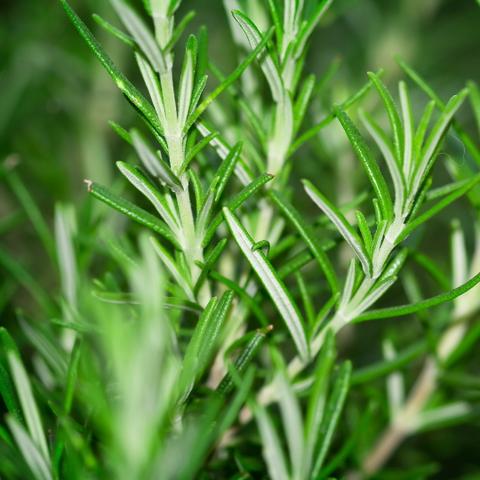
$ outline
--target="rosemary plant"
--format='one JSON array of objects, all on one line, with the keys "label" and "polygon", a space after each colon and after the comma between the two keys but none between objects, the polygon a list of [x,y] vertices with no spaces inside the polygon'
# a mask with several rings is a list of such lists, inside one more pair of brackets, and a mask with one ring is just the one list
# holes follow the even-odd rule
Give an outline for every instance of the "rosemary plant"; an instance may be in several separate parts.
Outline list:
[{"label": "rosemary plant", "polygon": [[[88,194],[142,226],[137,236],[129,222],[120,229],[109,224],[110,211],[94,216],[89,204],[78,216],[72,204],[56,204],[53,234],[11,163],[0,172],[17,197],[58,270],[59,294],[52,298],[18,261],[0,249],[0,263],[33,295],[47,321],[39,324],[22,311],[15,312],[22,335],[35,348],[31,358],[20,352],[17,336],[0,327],[6,366],[0,365],[0,391],[7,410],[6,426],[0,425],[1,450],[13,459],[0,464],[1,478],[46,480],[81,479],[228,479],[315,480],[333,477],[355,479],[376,476],[406,437],[446,422],[477,418],[478,408],[467,400],[452,400],[440,390],[445,382],[478,385],[478,378],[454,375],[449,369],[472,348],[480,333],[473,321],[479,310],[480,246],[478,239],[471,262],[460,220],[452,222],[452,281],[420,250],[422,225],[465,194],[478,215],[480,173],[448,163],[454,182],[432,188],[434,166],[452,126],[476,163],[480,164],[479,150],[455,117],[468,96],[480,128],[480,91],[473,81],[446,103],[400,58],[398,64],[431,99],[417,123],[406,82],[399,81],[399,110],[378,72],[370,74],[367,82],[317,123],[307,113],[339,66],[335,59],[319,81],[308,70],[307,54],[316,28],[327,14],[334,0],[224,1],[239,59],[237,67],[228,76],[209,54],[207,29],[203,27],[180,46],[195,12],[176,20],[182,0],[143,0],[144,12],[126,0],[110,0],[125,31],[94,14],[95,21],[115,39],[131,47],[145,86],[137,89],[122,72],[66,0],[60,1],[70,20],[147,128],[126,128],[111,120],[112,128],[138,157],[138,166],[119,160],[117,168],[129,183],[121,196],[116,185],[101,186],[95,178],[86,180]],[[371,188],[339,208],[320,191],[321,178],[305,178],[300,189],[294,175],[301,147],[334,121],[339,123],[364,168]],[[380,319],[417,314],[426,338],[397,353],[394,340],[384,335],[384,360],[359,369],[335,343],[345,326]],[[391,132],[386,133],[364,108],[357,115],[385,161],[378,162],[347,111],[374,86],[388,114]],[[402,369],[424,354],[423,369],[406,397]],[[427,299],[413,269],[421,266],[443,291]],[[347,266],[333,260],[332,249],[345,242],[354,253]],[[409,304],[401,305],[385,293],[400,290],[401,277]],[[443,322],[431,322],[426,309],[444,304]],[[316,211],[313,223],[308,211],[302,213],[298,190]],[[388,413],[386,422],[374,421],[379,402]],[[375,380],[385,377],[386,393],[375,391]],[[212,89],[207,72],[217,78]],[[395,306],[377,308],[379,300]],[[403,478],[428,478],[406,474]]]}]

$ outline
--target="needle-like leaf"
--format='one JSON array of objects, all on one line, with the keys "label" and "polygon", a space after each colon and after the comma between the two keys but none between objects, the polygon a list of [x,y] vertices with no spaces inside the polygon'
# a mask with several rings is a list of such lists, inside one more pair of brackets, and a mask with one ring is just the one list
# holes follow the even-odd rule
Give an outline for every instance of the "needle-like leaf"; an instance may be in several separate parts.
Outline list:
[{"label": "needle-like leaf", "polygon": [[480,282],[480,273],[479,273],[466,283],[443,294],[422,301],[411,305],[405,305],[370,311],[356,317],[353,321],[355,323],[374,319],[394,317],[413,313],[450,301],[468,291]]},{"label": "needle-like leaf", "polygon": [[142,51],[146,56],[153,67],[158,73],[163,73],[168,69],[162,53],[151,32],[140,17],[126,1],[122,0],[111,0],[112,4],[125,26],[133,37]]},{"label": "needle-like leaf", "polygon": [[119,70],[90,31],[65,0],[61,0],[63,6],[72,22],[89,47],[113,79],[119,88],[144,117],[149,124],[161,135],[163,135],[163,128],[160,123],[154,109],[150,104],[143,96]]},{"label": "needle-like leaf", "polygon": [[46,461],[49,457],[45,434],[43,428],[42,422],[34,396],[29,378],[20,356],[18,349],[13,339],[5,328],[0,327],[0,337],[6,354],[10,369],[11,374],[26,423],[32,441],[38,450],[41,457]]},{"label": "needle-like leaf", "polygon": [[[266,47],[258,54],[258,59],[261,67],[269,84],[272,95],[275,102],[280,102],[283,97],[283,83],[279,72]],[[245,15],[237,10],[233,10],[232,15],[244,32],[253,50],[254,50],[258,47],[262,40],[262,35],[254,23]]]},{"label": "needle-like leaf", "polygon": [[351,371],[351,362],[347,361],[343,363],[326,408],[325,416],[320,429],[320,435],[321,441],[318,452],[310,478],[315,480],[320,472],[324,461],[332,440],[333,434],[337,425],[345,401],[346,395],[348,391]]},{"label": "needle-like leaf", "polygon": [[330,261],[324,251],[319,245],[312,228],[305,223],[298,212],[279,192],[272,190],[269,195],[282,210],[285,215],[291,220],[306,243],[314,256],[316,258],[328,281],[333,295],[335,295],[338,291],[338,282],[336,274]]},{"label": "needle-like leaf", "polygon": [[307,193],[310,197],[329,218],[352,248],[362,264],[363,270],[366,275],[370,275],[372,271],[372,266],[370,257],[365,247],[362,243],[358,235],[342,214],[307,180],[303,180],[304,186]]},{"label": "needle-like leaf", "polygon": [[198,46],[196,38],[194,35],[190,35],[187,45],[179,86],[178,113],[178,121],[180,128],[183,128],[185,124],[191,108],[191,102],[194,82],[197,56]]},{"label": "needle-like leaf", "polygon": [[383,217],[390,223],[393,219],[393,208],[391,198],[386,184],[382,174],[370,150],[361,136],[357,128],[343,109],[339,105],[334,105],[334,110],[339,120],[358,156],[362,162],[372,185],[378,197],[382,211]]},{"label": "needle-like leaf", "polygon": [[383,101],[389,116],[392,131],[394,140],[395,156],[399,168],[402,168],[404,152],[404,133],[397,108],[389,92],[386,87],[376,74],[369,72],[368,74],[372,80]]},{"label": "needle-like leaf", "polygon": [[179,228],[174,217],[171,212],[169,207],[165,200],[161,196],[158,191],[151,182],[129,165],[123,162],[117,162],[117,165],[120,170],[131,183],[143,194],[150,200],[176,237],[179,237]]},{"label": "needle-like leaf", "polygon": [[227,242],[227,239],[222,239],[215,247],[207,259],[198,278],[193,290],[194,294],[197,295],[201,287],[214,263],[221,253]]},{"label": "needle-like leaf", "polygon": [[175,279],[177,283],[181,286],[185,293],[187,297],[190,301],[195,301],[195,297],[189,282],[185,279],[180,270],[173,260],[170,255],[165,249],[155,238],[151,237],[151,241],[156,251],[160,257],[163,263],[171,273]]},{"label": "needle-like leaf", "polygon": [[47,458],[44,453],[31,439],[21,424],[13,416],[7,416],[6,421],[22,455],[36,480],[53,480],[50,468],[47,462]]},{"label": "needle-like leaf", "polygon": [[300,358],[305,360],[309,358],[309,349],[305,333],[304,323],[297,306],[294,302],[285,286],[278,276],[270,263],[263,253],[259,250],[252,252],[252,248],[255,243],[237,219],[228,208],[224,208],[223,212],[228,225],[239,247],[261,280],[272,300],[286,324],[288,329],[297,348]]},{"label": "needle-like leaf", "polygon": [[92,182],[89,182],[89,193],[96,198],[118,211],[126,215],[137,222],[149,228],[158,233],[171,242],[176,248],[181,249],[181,247],[171,229],[162,221],[153,215],[112,192],[107,188]]}]

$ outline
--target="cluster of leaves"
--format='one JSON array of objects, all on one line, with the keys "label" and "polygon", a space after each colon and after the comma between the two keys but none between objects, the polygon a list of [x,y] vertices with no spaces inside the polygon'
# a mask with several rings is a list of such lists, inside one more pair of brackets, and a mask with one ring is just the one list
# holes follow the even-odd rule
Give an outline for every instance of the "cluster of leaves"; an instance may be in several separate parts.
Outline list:
[{"label": "cluster of leaves", "polygon": [[[173,51],[194,13],[190,12],[175,26],[180,0],[144,0],[145,10],[153,19],[154,33],[127,0],[110,0],[128,34],[95,15],[97,23],[133,49],[150,101],[121,73],[95,37],[65,0],[61,0],[70,20],[148,128],[151,140],[137,129],[126,130],[112,120],[111,126],[135,151],[142,166],[118,162],[118,170],[153,205],[150,212],[96,182],[87,180],[89,194],[162,237],[139,236],[137,250],[129,240],[103,233],[117,271],[92,281],[78,269],[76,215],[68,206],[56,206],[54,239],[14,171],[1,172],[15,185],[50,255],[58,262],[62,292],[59,302],[49,299],[18,263],[0,251],[0,261],[35,294],[50,322],[42,327],[18,314],[19,326],[37,352],[31,361],[40,380],[31,380],[16,343],[5,328],[0,331],[8,368],[0,367],[0,391],[9,413],[0,434],[13,461],[5,468],[12,478],[73,479],[112,477],[130,479],[253,478],[266,474],[273,480],[315,480],[340,472],[372,418],[377,403],[371,401],[361,416],[354,407],[355,427],[335,443],[336,453],[329,454],[350,387],[386,376],[390,425],[397,438],[443,424],[476,418],[479,409],[468,402],[433,396],[440,381],[470,384],[476,379],[453,376],[447,369],[470,349],[480,334],[479,326],[466,327],[480,306],[475,287],[480,282],[477,261],[468,272],[465,243],[458,226],[453,230],[453,285],[407,237],[414,237],[420,226],[464,194],[478,207],[475,188],[480,176],[457,168],[454,183],[432,189],[434,163],[452,125],[479,164],[480,154],[454,116],[469,94],[480,126],[480,93],[473,82],[446,104],[399,58],[400,67],[432,98],[415,130],[407,85],[399,82],[400,114],[378,71],[366,84],[319,123],[299,134],[318,85],[311,74],[301,83],[309,39],[333,0],[267,2],[273,26],[262,33],[251,17],[258,4],[231,1],[235,38],[245,58],[228,77],[208,58],[208,37],[205,29],[188,38],[178,88],[174,89]],[[289,179],[294,151],[337,118],[366,172],[373,188],[339,209],[308,179],[303,181],[305,192],[326,216],[311,224],[294,208]],[[346,324],[411,314],[418,314],[428,339],[397,353],[391,342],[384,342],[385,361],[352,371],[350,360],[336,366],[335,336]],[[393,188],[388,185],[375,158],[346,110],[375,86],[390,120],[393,142],[365,110],[358,115],[386,161]],[[425,300],[414,276],[404,273],[409,304],[369,311],[395,283],[409,257],[418,263],[438,282],[445,292]],[[428,392],[419,401],[415,388],[406,400],[399,370],[424,353],[428,356],[417,389]],[[243,115],[236,125],[219,122],[217,131],[212,127],[221,109],[216,99],[225,90]],[[327,252],[345,240],[354,252],[343,283]],[[314,288],[300,270],[307,265],[326,282],[329,299],[315,311]],[[378,454],[371,440],[372,453],[354,464],[364,474],[374,474],[393,451]],[[455,299],[449,319],[433,329],[424,310]],[[246,67],[258,62],[272,98],[246,97],[260,83]],[[350,224],[345,215],[368,199],[372,190],[373,216],[355,211],[358,228]],[[207,66],[221,82],[207,97]],[[268,405],[274,401],[279,404],[283,436]],[[332,239],[319,240],[318,227],[328,227],[336,233]],[[436,105],[442,113],[432,127],[428,126]],[[254,451],[260,438],[264,460]],[[239,248],[226,248],[231,236]],[[298,289],[291,286],[289,275],[294,274]],[[46,436],[45,422],[53,426]],[[254,415],[256,428],[247,422]]]}]

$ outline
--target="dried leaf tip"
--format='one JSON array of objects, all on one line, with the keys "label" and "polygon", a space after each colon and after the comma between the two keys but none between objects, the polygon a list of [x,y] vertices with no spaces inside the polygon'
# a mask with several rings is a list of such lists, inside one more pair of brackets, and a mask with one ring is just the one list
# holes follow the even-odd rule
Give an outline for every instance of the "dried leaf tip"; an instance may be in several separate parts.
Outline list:
[{"label": "dried leaf tip", "polygon": [[271,332],[273,329],[274,328],[273,325],[270,325],[266,327],[267,332]]},{"label": "dried leaf tip", "polygon": [[88,191],[88,193],[91,193],[91,189],[93,184],[93,181],[85,179],[84,181],[87,185]]}]

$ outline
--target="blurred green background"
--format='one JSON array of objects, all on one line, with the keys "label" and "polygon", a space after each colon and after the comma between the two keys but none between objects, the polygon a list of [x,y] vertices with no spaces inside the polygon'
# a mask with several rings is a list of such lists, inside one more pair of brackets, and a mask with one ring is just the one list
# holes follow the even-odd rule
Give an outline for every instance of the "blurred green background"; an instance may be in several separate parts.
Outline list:
[{"label": "blurred green background", "polygon": [[[88,198],[83,180],[87,178],[109,186],[121,182],[115,168],[115,160],[127,160],[133,153],[106,123],[110,118],[129,128],[139,121],[107,74],[84,44],[57,1],[1,0],[0,5],[0,161],[3,169],[0,184],[0,248],[22,264],[48,293],[55,294],[59,289],[55,264],[44,249],[32,224],[22,211],[16,178],[21,178],[51,229],[55,201],[74,202],[80,219],[92,208],[99,208]],[[320,77],[335,58],[343,59],[334,81],[312,105],[310,124],[321,120],[328,112],[333,101],[342,101],[367,81],[366,72],[384,68],[384,80],[394,93],[397,80],[406,78],[392,58],[396,53],[423,75],[444,101],[460,90],[468,79],[480,81],[480,9],[476,0],[336,0],[313,37],[306,70]],[[359,164],[336,125],[332,125],[295,154],[291,183],[297,189],[300,177],[313,178],[329,197],[344,204],[367,185]],[[442,471],[431,478],[480,478],[479,424],[422,434],[410,439],[394,458],[393,465],[442,463]],[[203,23],[209,30],[209,54],[225,73],[232,71],[238,62],[237,52],[229,30],[226,11],[221,0],[184,0],[177,18],[193,8],[198,14],[186,30],[196,32]],[[102,30],[90,17],[95,12],[116,25],[120,24],[107,0],[72,0],[71,5],[93,31],[117,64],[135,84],[142,84],[130,49]],[[471,232],[472,215],[464,199],[448,210],[449,214],[430,223],[422,245],[444,270],[448,270],[448,238],[437,233],[447,228],[452,217],[459,216],[465,228]],[[20,307],[36,316],[36,302],[6,268],[0,267],[0,324],[14,328],[14,308]],[[374,323],[360,330],[343,336],[343,352],[359,367],[379,357],[381,332],[386,328]],[[449,138],[449,154],[458,165],[472,163],[469,155],[455,139]],[[469,134],[478,140],[478,132],[469,106],[465,104],[458,117]],[[421,333],[411,322],[402,319],[388,324],[392,329],[397,325],[408,327],[402,333],[404,341],[413,340]],[[426,96],[409,81],[416,119],[427,101]],[[370,112],[380,106],[378,96],[369,94],[360,104]],[[383,302],[398,303],[403,299],[398,287]],[[124,231],[127,224],[114,213],[113,229]],[[448,181],[447,169],[437,165],[439,182]],[[298,207],[311,208],[302,193],[295,197]],[[336,177],[340,165],[352,175]],[[469,362],[473,365],[480,360],[480,355],[473,355]],[[379,120],[387,122],[386,116],[381,112]],[[474,238],[471,234],[467,239],[471,246]],[[85,245],[93,240],[86,236]],[[180,40],[178,51],[184,49]]]}]

